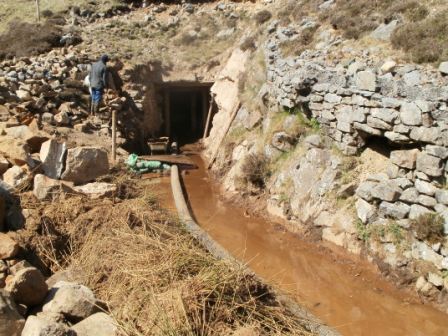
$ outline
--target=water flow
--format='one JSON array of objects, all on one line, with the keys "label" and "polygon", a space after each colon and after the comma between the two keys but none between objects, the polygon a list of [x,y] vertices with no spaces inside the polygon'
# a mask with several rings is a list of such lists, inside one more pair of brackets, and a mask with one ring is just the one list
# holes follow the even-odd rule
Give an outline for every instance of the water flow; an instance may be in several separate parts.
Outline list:
[{"label": "water flow", "polygon": [[[299,302],[326,323],[345,335],[448,335],[448,316],[431,307],[416,303],[411,303],[405,298],[410,296],[396,289],[374,273],[369,265],[360,261],[351,261],[347,258],[337,257],[315,243],[309,243],[292,234],[279,229],[276,225],[260,218],[247,217],[244,210],[219,200],[199,156],[191,156],[201,168],[188,172],[183,178],[188,199],[197,222],[218,242],[236,257],[248,264],[252,270],[278,287],[290,293]],[[172,205],[168,192],[170,188],[166,186],[167,195],[163,195],[167,203]]]}]

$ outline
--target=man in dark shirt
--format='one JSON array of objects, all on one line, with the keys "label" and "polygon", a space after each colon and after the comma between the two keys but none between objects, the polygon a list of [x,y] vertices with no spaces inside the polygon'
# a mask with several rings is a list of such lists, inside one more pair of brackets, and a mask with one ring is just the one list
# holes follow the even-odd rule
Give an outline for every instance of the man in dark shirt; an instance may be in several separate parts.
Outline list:
[{"label": "man in dark shirt", "polygon": [[106,65],[109,59],[108,55],[102,55],[100,60],[92,64],[90,75],[90,83],[92,100],[91,109],[91,114],[95,114],[98,112],[104,91],[107,87],[107,67]]}]

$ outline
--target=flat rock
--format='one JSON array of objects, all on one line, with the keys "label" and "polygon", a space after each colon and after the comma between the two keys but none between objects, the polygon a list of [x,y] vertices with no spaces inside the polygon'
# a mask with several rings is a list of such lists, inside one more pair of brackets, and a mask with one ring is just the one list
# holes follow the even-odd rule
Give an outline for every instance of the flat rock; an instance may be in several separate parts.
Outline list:
[{"label": "flat rock", "polygon": [[0,259],[8,259],[13,258],[16,256],[19,251],[19,247],[18,243],[11,238],[6,234],[0,232]]},{"label": "flat rock", "polygon": [[98,311],[98,307],[96,305],[97,302],[93,293],[90,289],[82,285],[63,281],[59,281],[51,288],[45,300],[42,310],[44,312],[49,312],[63,314],[70,322],[78,322]]},{"label": "flat rock", "polygon": [[10,168],[3,174],[3,179],[5,183],[14,188],[18,186],[27,179],[28,175],[26,171],[20,167],[18,166],[14,166]]},{"label": "flat rock", "polygon": [[114,195],[117,189],[116,185],[114,184],[102,182],[93,182],[95,183],[91,183],[81,186],[77,187],[73,187],[75,191],[86,195],[93,199],[97,199],[105,197],[110,197]]},{"label": "flat rock", "polygon": [[[76,336],[76,333],[68,327],[62,323],[47,320],[37,316],[32,315],[27,318],[25,325],[22,332],[21,336]],[[95,335],[94,333],[89,335]]]},{"label": "flat rock", "polygon": [[408,169],[414,169],[416,165],[417,157],[417,156],[420,151],[417,149],[413,149],[409,150],[400,150],[392,151],[390,155],[391,162],[400,167],[402,167]]},{"label": "flat rock", "polygon": [[389,182],[385,181],[387,182],[382,182],[377,184],[372,190],[371,193],[372,197],[378,199],[389,202],[393,202],[397,200],[400,196],[402,192],[402,190],[397,186],[393,183]]},{"label": "flat rock", "polygon": [[74,325],[72,328],[75,331],[77,336],[93,336],[91,335],[100,336],[119,336],[119,331],[113,319],[108,315],[102,312],[100,312],[92,315],[80,322]]},{"label": "flat rock", "polygon": [[392,203],[386,202],[382,202],[380,205],[379,210],[380,214],[387,218],[402,219],[404,219],[408,214],[410,210],[410,206],[404,203],[400,202]]},{"label": "flat rock", "polygon": [[0,143],[0,151],[8,160],[12,164],[20,166],[26,164],[33,165],[32,160],[30,154],[30,149],[28,145],[22,140],[18,139],[8,136],[2,136]]},{"label": "flat rock", "polygon": [[92,181],[96,178],[109,172],[109,165],[107,152],[103,148],[97,147],[76,147],[78,148],[69,149],[67,152],[66,167],[64,172],[61,177],[62,179],[73,182],[76,184],[80,184]]},{"label": "flat rock", "polygon": [[10,292],[16,303],[23,304],[27,306],[32,306],[37,305],[42,303],[46,295],[47,295],[48,289],[45,279],[41,272],[37,269],[33,267],[28,267],[17,272],[13,277],[11,281],[7,283],[5,289]]},{"label": "flat rock", "polygon": [[6,290],[0,289],[0,336],[21,336],[22,330],[24,326],[25,322],[24,318],[19,314],[16,304],[13,301],[10,295]]},{"label": "flat rock", "polygon": [[42,163],[42,168],[46,176],[55,179],[60,179],[64,166],[64,162],[66,150],[66,143],[60,143],[55,140],[51,139],[43,143],[40,150],[39,156]]},{"label": "flat rock", "polygon": [[73,183],[52,179],[42,174],[36,174],[34,178],[34,182],[33,193],[39,200],[53,200],[57,198],[61,193],[73,193],[77,192],[73,188]]}]

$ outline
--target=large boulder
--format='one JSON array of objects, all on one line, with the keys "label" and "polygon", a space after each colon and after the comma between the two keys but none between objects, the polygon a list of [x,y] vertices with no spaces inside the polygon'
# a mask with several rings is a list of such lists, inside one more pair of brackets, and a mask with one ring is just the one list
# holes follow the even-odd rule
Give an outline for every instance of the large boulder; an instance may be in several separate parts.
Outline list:
[{"label": "large boulder", "polygon": [[67,150],[66,168],[61,178],[65,180],[74,182],[76,184],[80,184],[89,182],[102,175],[108,173],[109,169],[109,165],[107,152],[103,148],[97,147],[78,147]]},{"label": "large boulder", "polygon": [[0,259],[5,259],[14,258],[17,254],[19,250],[19,246],[17,242],[16,242],[12,239],[6,234],[4,233],[0,233]]},{"label": "large boulder", "polygon": [[439,67],[439,71],[443,74],[446,75],[448,75],[448,62],[442,62]]},{"label": "large boulder", "polygon": [[33,306],[41,304],[44,300],[48,292],[48,288],[44,277],[40,271],[33,267],[28,267],[17,272],[7,284],[5,289],[10,292],[15,302],[29,306]]},{"label": "large boulder", "polygon": [[93,336],[91,335],[100,336],[119,336],[119,331],[113,319],[109,316],[102,312],[94,314],[80,322],[74,325],[72,328],[76,333],[77,336]]},{"label": "large boulder", "polygon": [[42,144],[39,155],[40,159],[42,163],[42,168],[46,176],[47,176],[53,179],[60,179],[64,166],[64,158],[66,151],[66,143],[59,143],[55,140],[51,139]]},{"label": "large boulder", "polygon": [[52,179],[46,176],[41,174],[37,174],[34,179],[33,194],[40,200],[52,200],[58,197],[62,192],[69,193],[73,193],[77,192],[71,187],[73,186],[68,182],[57,180]]},{"label": "large boulder", "polygon": [[[21,335],[22,336],[76,336],[75,332],[62,323],[47,320],[37,316],[29,316],[27,319]],[[96,335],[95,333],[91,335]]]},{"label": "large boulder", "polygon": [[93,199],[97,199],[105,197],[109,197],[113,196],[117,189],[116,185],[114,184],[107,183],[103,182],[93,182],[95,183],[90,183],[82,186],[76,187],[74,189],[75,191],[86,195]]},{"label": "large boulder", "polygon": [[43,312],[59,313],[64,315],[70,322],[78,322],[97,312],[98,310],[95,297],[92,291],[88,288],[82,285],[74,283],[62,281],[59,281],[51,288],[43,307]]},{"label": "large boulder", "polygon": [[9,293],[4,290],[0,289],[0,336],[20,336],[25,322],[24,318],[18,313],[17,307],[11,298]]}]

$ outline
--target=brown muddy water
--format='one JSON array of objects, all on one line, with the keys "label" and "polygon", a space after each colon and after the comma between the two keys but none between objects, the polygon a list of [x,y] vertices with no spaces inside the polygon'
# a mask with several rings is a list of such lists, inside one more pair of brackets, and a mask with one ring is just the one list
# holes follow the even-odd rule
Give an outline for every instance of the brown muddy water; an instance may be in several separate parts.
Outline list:
[{"label": "brown muddy water", "polygon": [[[199,156],[192,154],[192,159],[199,165],[199,169],[189,171],[183,175],[183,182],[193,214],[198,223],[219,243],[238,259],[246,263],[255,272],[275,286],[287,292],[320,319],[344,335],[441,335],[448,335],[448,315],[429,306],[414,302],[406,292],[396,289],[374,272],[372,267],[363,261],[337,256],[315,243],[310,243],[284,230],[279,230],[278,224],[272,223],[264,219],[246,216],[245,209],[221,201],[218,196],[218,190],[209,177]],[[164,205],[174,210],[173,202],[168,178],[160,178],[157,186]]]}]

